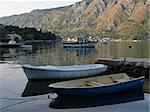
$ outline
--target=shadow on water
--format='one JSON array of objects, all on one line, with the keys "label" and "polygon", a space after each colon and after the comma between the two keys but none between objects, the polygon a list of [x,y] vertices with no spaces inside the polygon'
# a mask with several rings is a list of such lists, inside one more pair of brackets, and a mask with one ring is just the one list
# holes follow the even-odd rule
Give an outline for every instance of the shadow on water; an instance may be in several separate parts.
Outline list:
[{"label": "shadow on water", "polygon": [[76,97],[74,96],[59,96],[51,101],[49,105],[50,108],[60,109],[71,108],[78,108],[93,107],[98,106],[111,105],[115,104],[131,102],[140,100],[144,100],[144,94],[142,89],[137,89],[139,90],[126,91],[113,94],[102,95],[96,96],[79,96],[81,97],[77,96]]},{"label": "shadow on water", "polygon": [[56,81],[50,81],[46,80],[48,81],[44,80],[42,81],[38,81],[34,80],[36,81],[28,81],[28,83],[27,83],[25,88],[22,94],[22,97],[34,96],[46,94],[51,92],[51,91],[48,86],[50,84],[54,82],[58,82]]},{"label": "shadow on water", "polygon": [[64,81],[68,81],[64,79],[65,80],[32,80],[28,81],[24,90],[22,93],[22,97],[34,96],[48,94],[49,93],[53,93],[54,91],[48,87],[50,84],[57,82]]}]

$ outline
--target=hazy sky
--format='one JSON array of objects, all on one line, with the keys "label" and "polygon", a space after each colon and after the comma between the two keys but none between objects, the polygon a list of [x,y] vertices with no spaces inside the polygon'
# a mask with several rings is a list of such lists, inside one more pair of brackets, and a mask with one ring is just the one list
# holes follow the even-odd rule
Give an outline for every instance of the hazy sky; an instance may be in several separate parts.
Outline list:
[{"label": "hazy sky", "polygon": [[63,6],[69,5],[79,1],[82,1],[80,0],[0,0],[0,17],[8,16],[17,14],[21,14],[24,13],[29,12],[35,9],[42,9],[53,8]]}]

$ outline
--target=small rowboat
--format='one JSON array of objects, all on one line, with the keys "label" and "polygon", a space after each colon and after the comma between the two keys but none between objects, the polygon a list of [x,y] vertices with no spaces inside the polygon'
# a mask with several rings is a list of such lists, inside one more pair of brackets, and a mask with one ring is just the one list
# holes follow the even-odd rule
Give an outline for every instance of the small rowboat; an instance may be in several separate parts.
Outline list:
[{"label": "small rowboat", "polygon": [[49,86],[52,90],[53,88],[53,92],[57,93],[59,95],[93,95],[108,94],[122,91],[126,90],[135,89],[142,87],[144,81],[144,77],[143,76],[138,78],[129,77],[127,74],[123,73],[118,73],[120,74],[116,74],[101,76],[99,76],[87,78],[73,80],[60,82],[51,84]]},{"label": "small rowboat", "polygon": [[56,98],[52,99],[52,100],[49,105],[50,108],[60,109],[64,109],[81,108],[94,107],[98,106],[111,105],[117,104],[126,103],[144,100],[144,93],[141,87],[140,89],[136,89],[131,91],[124,91],[111,94],[98,95],[90,96],[79,96],[81,97],[77,96],[73,95],[73,96],[68,95],[66,96],[57,96]]},{"label": "small rowboat", "polygon": [[79,78],[83,77],[92,76],[99,74],[106,71],[107,70],[107,66],[102,64],[89,64],[87,65],[82,65],[66,66],[39,66],[23,65],[22,68],[23,68],[26,75],[29,80],[40,79],[53,79],[58,80],[63,79],[61,80],[68,79]]}]

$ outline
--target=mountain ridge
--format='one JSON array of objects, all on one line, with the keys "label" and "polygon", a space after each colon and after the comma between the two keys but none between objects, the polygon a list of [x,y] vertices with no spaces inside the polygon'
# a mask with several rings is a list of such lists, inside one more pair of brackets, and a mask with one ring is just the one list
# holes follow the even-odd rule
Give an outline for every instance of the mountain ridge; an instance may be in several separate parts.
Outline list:
[{"label": "mountain ridge", "polygon": [[[8,25],[12,25],[22,27],[33,27],[39,30],[55,32],[59,33],[62,37],[74,36],[80,33],[85,33],[94,36],[99,36],[103,34],[101,33],[105,33],[102,35],[112,35],[112,34],[124,36],[132,36],[134,37],[140,35],[149,35],[148,30],[149,30],[148,26],[149,18],[148,16],[149,12],[148,8],[150,4],[149,0],[84,0],[76,3],[68,6],[50,9],[38,10],[34,10],[29,13],[27,13],[15,16],[11,16],[2,18],[0,18],[0,24]],[[137,31],[142,29],[146,29],[145,30],[139,31]]]}]

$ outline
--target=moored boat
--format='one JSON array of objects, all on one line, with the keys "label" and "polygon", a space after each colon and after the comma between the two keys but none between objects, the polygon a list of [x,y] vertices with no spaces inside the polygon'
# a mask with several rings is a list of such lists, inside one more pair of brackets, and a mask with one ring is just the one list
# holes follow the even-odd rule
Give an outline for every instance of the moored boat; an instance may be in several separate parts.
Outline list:
[{"label": "moored boat", "polygon": [[60,109],[66,109],[79,108],[83,108],[101,106],[111,105],[125,103],[130,103],[132,102],[144,100],[144,93],[142,89],[143,88],[138,88],[140,89],[136,89],[131,91],[124,91],[111,94],[98,95],[90,96],[73,96],[75,95],[71,96],[70,95],[64,96],[60,95],[53,99],[52,100],[50,103],[49,107],[51,108]]},{"label": "moored boat", "polygon": [[62,43],[64,48],[95,48],[95,43],[79,43],[75,42],[77,43]]},{"label": "moored boat", "polygon": [[11,44],[5,43],[0,43],[0,47],[3,48],[14,48],[19,47],[24,44],[22,43]]},{"label": "moored boat", "polygon": [[58,80],[62,79],[62,80],[66,79],[70,79],[83,77],[92,76],[99,74],[106,71],[107,70],[107,66],[102,64],[88,64],[86,65],[81,65],[65,66],[39,66],[23,65],[22,68],[23,68],[26,75],[29,80],[40,79],[53,79]]},{"label": "moored boat", "polygon": [[64,48],[95,48],[96,44],[96,42],[94,41],[89,41],[87,37],[85,36],[79,36],[78,38],[77,36],[77,41],[75,42],[64,42],[62,43]]},{"label": "moored boat", "polygon": [[127,74],[123,73],[118,73],[120,74],[115,74],[100,76],[93,77],[80,79],[73,80],[60,82],[51,84],[49,86],[52,90],[53,88],[53,92],[57,93],[59,95],[93,95],[108,94],[122,91],[126,90],[135,89],[142,87],[144,81],[144,77],[143,76],[138,78],[129,77]]}]

